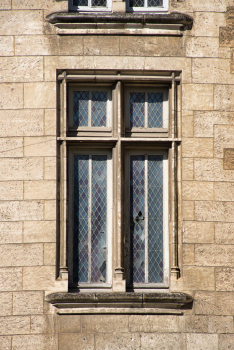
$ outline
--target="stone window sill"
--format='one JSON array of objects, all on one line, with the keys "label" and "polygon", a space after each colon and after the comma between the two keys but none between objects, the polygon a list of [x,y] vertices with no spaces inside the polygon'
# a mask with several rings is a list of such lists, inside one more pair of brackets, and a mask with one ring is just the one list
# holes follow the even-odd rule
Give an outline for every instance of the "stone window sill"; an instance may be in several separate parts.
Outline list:
[{"label": "stone window sill", "polygon": [[125,13],[120,12],[110,13],[89,13],[67,12],[57,12],[49,14],[46,18],[46,21],[57,27],[57,34],[62,35],[70,35],[74,34],[81,35],[103,34],[116,35],[165,35],[182,36],[184,30],[191,29],[193,21],[191,16],[181,13],[174,12],[169,14]]},{"label": "stone window sill", "polygon": [[56,293],[48,294],[46,297],[46,301],[56,307],[58,314],[183,314],[182,308],[194,300],[190,294],[178,292],[174,293],[74,293],[58,292]]}]

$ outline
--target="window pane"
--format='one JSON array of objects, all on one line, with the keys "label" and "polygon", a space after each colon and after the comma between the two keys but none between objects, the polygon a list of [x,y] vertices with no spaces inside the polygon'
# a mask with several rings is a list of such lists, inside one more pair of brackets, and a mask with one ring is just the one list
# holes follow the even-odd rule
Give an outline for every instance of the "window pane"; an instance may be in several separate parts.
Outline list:
[{"label": "window pane", "polygon": [[93,7],[97,6],[106,7],[106,0],[92,0],[92,7]]},{"label": "window pane", "polygon": [[84,126],[88,126],[88,110],[89,92],[87,91],[74,91],[74,97],[73,102],[74,100],[73,109],[73,126],[75,127]]},{"label": "window pane", "polygon": [[130,0],[130,7],[144,7],[144,0]]},{"label": "window pane", "polygon": [[148,283],[158,283],[163,282],[163,156],[159,155],[157,156],[149,156],[148,159],[148,266]]},{"label": "window pane", "polygon": [[77,283],[78,282],[88,282],[88,236],[89,230],[88,223],[89,209],[88,211],[89,203],[89,157],[84,155],[78,156],[74,156],[74,218],[73,259],[73,281]]},{"label": "window pane", "polygon": [[163,5],[163,0],[148,0],[148,7],[162,7]]},{"label": "window pane", "polygon": [[145,156],[130,156],[130,236],[131,234],[130,241],[132,257],[132,265],[130,273],[131,282],[136,283],[145,283],[145,222],[144,220],[145,210]]},{"label": "window pane", "polygon": [[103,92],[95,91],[96,92],[92,92],[92,96],[91,113],[91,124],[92,126],[101,127],[106,126],[107,116],[107,92]]},{"label": "window pane", "polygon": [[145,93],[139,92],[131,92],[130,95],[130,126],[133,127],[144,127],[145,121]]},{"label": "window pane", "polygon": [[148,93],[148,127],[151,128],[156,127],[154,128],[159,128],[163,127],[163,93]]},{"label": "window pane", "polygon": [[91,253],[92,259],[91,266],[91,282],[106,282],[106,262],[107,246],[106,237],[107,215],[107,156],[103,155],[104,156],[92,156],[92,224]]},{"label": "window pane", "polygon": [[76,6],[88,6],[88,0],[73,0],[73,5]]}]

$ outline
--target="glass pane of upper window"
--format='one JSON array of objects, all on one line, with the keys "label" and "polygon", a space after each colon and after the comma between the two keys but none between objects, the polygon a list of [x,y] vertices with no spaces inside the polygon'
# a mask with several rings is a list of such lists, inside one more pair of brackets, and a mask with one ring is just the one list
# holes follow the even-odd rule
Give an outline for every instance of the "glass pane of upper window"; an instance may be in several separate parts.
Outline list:
[{"label": "glass pane of upper window", "polygon": [[73,236],[73,283],[101,283],[106,282],[107,264],[107,155],[74,155],[74,213]]},{"label": "glass pane of upper window", "polygon": [[72,10],[92,11],[110,11],[111,9],[111,4],[112,6],[111,0],[69,0],[69,9]]},{"label": "glass pane of upper window", "polygon": [[164,11],[165,13],[168,9],[168,0],[127,0],[127,10],[130,11],[155,11],[159,12]]}]

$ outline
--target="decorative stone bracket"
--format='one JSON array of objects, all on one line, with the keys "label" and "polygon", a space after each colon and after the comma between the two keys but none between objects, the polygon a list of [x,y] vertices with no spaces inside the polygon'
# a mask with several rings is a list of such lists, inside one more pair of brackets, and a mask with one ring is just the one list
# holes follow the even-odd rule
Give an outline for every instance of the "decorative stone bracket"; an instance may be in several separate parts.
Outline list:
[{"label": "decorative stone bracket", "polygon": [[78,34],[95,34],[130,35],[132,34],[137,35],[165,35],[182,36],[185,29],[191,29],[193,21],[191,16],[181,13],[174,12],[169,14],[149,14],[114,12],[116,13],[89,13],[67,12],[50,13],[46,18],[46,21],[52,24],[58,28],[57,34],[65,35]]},{"label": "decorative stone bracket", "polygon": [[116,314],[183,314],[181,308],[192,302],[193,298],[189,294],[180,292],[174,293],[86,293],[70,293],[59,292],[46,295],[46,301],[54,306],[58,309],[58,314]]}]

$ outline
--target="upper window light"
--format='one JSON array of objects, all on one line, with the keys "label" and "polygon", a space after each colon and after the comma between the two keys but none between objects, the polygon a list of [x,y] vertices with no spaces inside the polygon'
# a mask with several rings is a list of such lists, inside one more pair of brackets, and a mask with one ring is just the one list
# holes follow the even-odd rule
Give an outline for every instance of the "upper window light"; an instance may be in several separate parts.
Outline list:
[{"label": "upper window light", "polygon": [[110,11],[111,9],[111,0],[69,0],[69,9],[77,11],[77,10],[82,11]]},{"label": "upper window light", "polygon": [[168,0],[127,0],[127,5],[126,3],[127,9],[127,11],[144,11],[150,12],[155,11],[153,12],[167,11],[168,9]]}]

